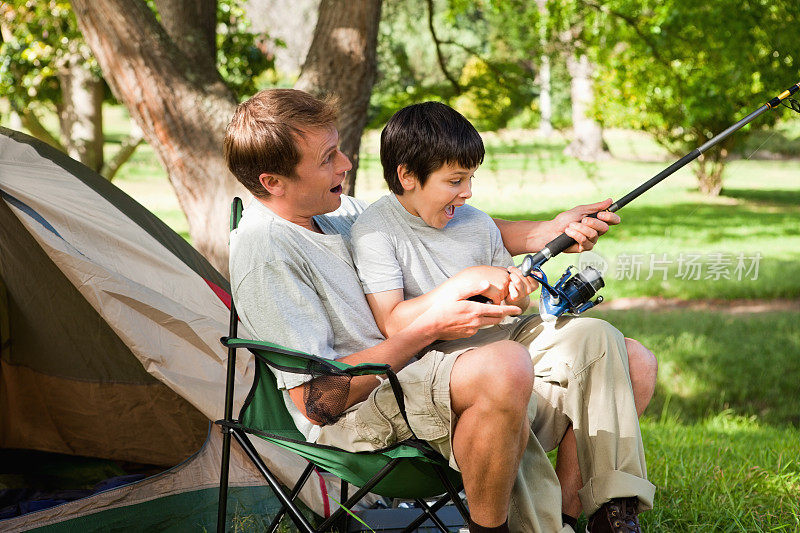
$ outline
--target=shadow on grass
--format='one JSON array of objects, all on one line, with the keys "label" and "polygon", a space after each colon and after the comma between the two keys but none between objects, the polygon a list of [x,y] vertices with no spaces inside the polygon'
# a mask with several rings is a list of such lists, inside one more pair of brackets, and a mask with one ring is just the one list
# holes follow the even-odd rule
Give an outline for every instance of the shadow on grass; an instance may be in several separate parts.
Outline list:
[{"label": "shadow on grass", "polygon": [[[604,238],[608,241],[627,241],[652,237],[662,237],[669,232],[670,237],[696,239],[699,245],[717,241],[727,238],[772,238],[784,235],[791,236],[796,235],[797,220],[800,210],[794,210],[789,200],[792,194],[800,196],[800,192],[786,191],[785,203],[767,211],[760,205],[747,204],[734,206],[694,203],[681,203],[663,207],[646,206],[640,207],[630,206],[621,211],[624,223],[617,227]],[[560,210],[548,210],[511,213],[496,212],[490,213],[494,216],[511,220],[545,220],[553,218]],[[772,191],[776,196],[779,191]]]},{"label": "shadow on grass", "polygon": [[785,206],[800,207],[800,190],[772,190],[750,189],[731,189],[725,188],[723,191],[723,196],[758,204],[768,204],[780,206]]},{"label": "shadow on grass", "polygon": [[741,316],[715,312],[682,311],[654,312],[628,310],[597,312],[593,315],[606,319],[628,336],[639,340],[655,353],[659,361],[659,375],[656,393],[647,411],[648,416],[664,419],[674,417],[683,422],[695,422],[725,410],[744,416],[754,415],[766,423],[800,427],[800,330],[797,325],[800,318],[800,313],[773,313]]}]

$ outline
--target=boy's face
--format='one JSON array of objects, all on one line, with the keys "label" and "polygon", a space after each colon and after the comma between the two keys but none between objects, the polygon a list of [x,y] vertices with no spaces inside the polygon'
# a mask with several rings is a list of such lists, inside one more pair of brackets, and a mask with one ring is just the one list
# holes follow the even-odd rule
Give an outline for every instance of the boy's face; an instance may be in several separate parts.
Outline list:
[{"label": "boy's face", "polygon": [[401,203],[412,215],[419,216],[429,226],[441,229],[445,227],[454,216],[456,208],[465,204],[467,199],[471,197],[471,184],[473,176],[478,167],[466,168],[462,167],[457,164],[446,163],[430,175],[424,186],[420,186],[419,181],[412,176],[403,181],[404,194],[398,197]]}]

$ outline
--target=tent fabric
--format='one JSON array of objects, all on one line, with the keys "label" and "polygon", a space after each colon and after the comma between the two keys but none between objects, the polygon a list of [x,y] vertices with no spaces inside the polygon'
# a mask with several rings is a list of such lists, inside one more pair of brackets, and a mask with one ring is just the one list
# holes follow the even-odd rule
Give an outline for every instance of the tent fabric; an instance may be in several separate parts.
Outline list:
[{"label": "tent fabric", "polygon": [[[44,143],[5,128],[0,128],[0,277],[0,447],[11,446],[161,464],[174,464],[199,447],[209,420],[222,419],[227,353],[218,340],[227,331],[228,311],[223,299],[229,288],[227,281],[193,248],[148,211],[102,177]],[[217,457],[197,469],[187,468],[204,454],[197,455],[180,470],[192,472],[189,483],[177,483],[173,474],[150,486],[151,479],[109,491],[120,502],[134,502],[134,487],[153,486],[153,494],[179,493],[219,483],[218,449],[210,448]],[[292,483],[307,465],[306,461],[294,454],[263,441],[255,446],[278,477]],[[327,478],[318,483],[308,483],[299,496],[318,515],[331,508],[327,493],[339,484]],[[237,358],[235,409],[240,409],[256,372],[253,357],[242,350]],[[82,505],[89,514],[104,506],[97,495],[57,507],[60,521]],[[231,475],[231,486],[256,484],[255,470],[238,454],[242,476]],[[48,514],[51,510],[29,514],[27,520]],[[0,530],[11,523],[2,520]]]}]

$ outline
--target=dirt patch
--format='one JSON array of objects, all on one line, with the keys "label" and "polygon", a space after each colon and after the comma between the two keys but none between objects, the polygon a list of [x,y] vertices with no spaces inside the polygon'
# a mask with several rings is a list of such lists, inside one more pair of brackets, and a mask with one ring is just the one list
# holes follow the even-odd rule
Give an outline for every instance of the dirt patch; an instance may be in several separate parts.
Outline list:
[{"label": "dirt patch", "polygon": [[673,298],[659,298],[642,297],[638,298],[618,298],[601,304],[597,309],[620,310],[636,309],[658,311],[680,310],[725,312],[732,314],[744,314],[778,312],[800,312],[800,299],[738,299],[728,300],[722,299],[688,300]]}]

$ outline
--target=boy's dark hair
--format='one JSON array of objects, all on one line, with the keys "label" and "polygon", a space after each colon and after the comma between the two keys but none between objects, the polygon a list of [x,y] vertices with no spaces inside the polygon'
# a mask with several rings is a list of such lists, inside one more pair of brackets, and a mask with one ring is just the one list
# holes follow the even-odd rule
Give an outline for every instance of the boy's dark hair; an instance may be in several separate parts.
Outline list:
[{"label": "boy's dark hair", "polygon": [[393,194],[402,195],[404,190],[397,175],[397,167],[403,164],[417,179],[422,187],[432,173],[446,164],[457,164],[465,168],[478,167],[483,161],[485,150],[481,137],[469,121],[459,113],[445,104],[431,101],[407,106],[394,114],[383,129],[380,142],[380,155],[385,180]]}]

